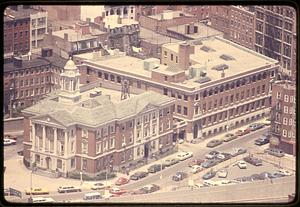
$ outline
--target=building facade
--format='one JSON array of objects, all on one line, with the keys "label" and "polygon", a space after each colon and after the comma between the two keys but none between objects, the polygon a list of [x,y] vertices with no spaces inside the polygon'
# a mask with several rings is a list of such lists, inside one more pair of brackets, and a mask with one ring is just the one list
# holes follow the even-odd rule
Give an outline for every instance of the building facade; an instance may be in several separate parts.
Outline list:
[{"label": "building facade", "polygon": [[136,16],[135,7],[134,5],[106,5],[105,4],[104,9],[105,16],[117,15],[121,17],[121,18],[130,19],[136,20]]},{"label": "building facade", "polygon": [[107,40],[107,33],[99,30],[100,29],[91,28],[88,22],[84,22],[80,21],[75,24],[75,28],[56,31],[49,30],[49,33],[45,35],[44,42],[45,47],[52,48],[54,52],[64,58],[68,59],[71,55],[78,54],[86,52],[90,52],[94,50],[100,50],[101,46],[99,45]]},{"label": "building facade", "polygon": [[243,6],[210,6],[210,13],[211,27],[212,27],[224,33],[224,38],[230,40],[247,48],[254,50],[255,38],[255,12],[251,8]]},{"label": "building facade", "polygon": [[9,108],[16,108],[20,107],[22,108],[30,106],[35,103],[47,94],[59,88],[59,76],[66,60],[61,58],[54,54],[52,54],[52,51],[47,49],[43,49],[41,56],[34,55],[30,56],[16,57],[13,58],[12,62],[6,63],[4,65],[4,111],[6,114],[9,110]]},{"label": "building facade", "polygon": [[81,65],[80,69],[83,76],[83,81],[92,82],[97,80],[101,81],[103,87],[120,87],[121,80],[125,79],[129,81],[131,88],[137,93],[144,91],[154,91],[176,99],[174,117],[179,121],[183,121],[187,122],[186,133],[188,140],[200,138],[206,138],[231,128],[237,127],[264,116],[269,113],[271,100],[270,80],[276,77],[279,67],[278,62],[238,45],[221,38],[216,37],[205,40],[187,43],[170,43],[163,46],[162,50],[161,65],[158,59],[149,59],[143,60],[118,54],[96,58],[84,54],[75,56],[74,59]]},{"label": "building facade", "polygon": [[275,147],[281,149],[285,152],[289,154],[296,155],[296,89],[295,85],[290,82],[292,81],[278,81],[273,85],[272,98],[272,110],[271,125],[273,140],[270,141],[271,147]]},{"label": "building facade", "polygon": [[282,67],[282,73],[290,77],[293,76],[295,79],[296,65],[296,12],[293,7],[285,6],[255,6],[256,23],[255,26],[255,50],[260,53],[279,61]]},{"label": "building facade", "polygon": [[35,51],[40,50],[43,44],[44,35],[47,33],[47,27],[48,17],[48,13],[45,11],[36,11],[35,13],[31,14],[30,15],[30,22],[31,20],[30,29],[30,51]]},{"label": "building facade", "polygon": [[147,92],[116,103],[112,102],[110,97],[101,93],[101,88],[96,88],[97,91],[83,91],[80,85],[80,74],[78,69],[73,61],[69,60],[64,67],[64,71],[61,75],[61,89],[58,95],[54,95],[23,111],[24,115],[24,158],[27,163],[34,163],[39,170],[55,173],[59,172],[62,176],[66,176],[72,171],[83,172],[91,176],[95,176],[99,173],[105,171],[110,164],[115,170],[119,170],[124,166],[128,166],[142,160],[146,160],[155,154],[162,154],[174,147],[172,139],[173,129],[173,122],[172,107],[174,103],[174,99],[152,92]]},{"label": "building facade", "polygon": [[9,8],[4,12],[4,24],[3,29],[4,33],[4,37],[3,41],[4,45],[4,56],[5,58],[9,58],[13,56],[13,54],[25,54],[29,52],[30,50],[30,19],[29,15],[23,15],[18,13],[14,10],[13,10]]}]

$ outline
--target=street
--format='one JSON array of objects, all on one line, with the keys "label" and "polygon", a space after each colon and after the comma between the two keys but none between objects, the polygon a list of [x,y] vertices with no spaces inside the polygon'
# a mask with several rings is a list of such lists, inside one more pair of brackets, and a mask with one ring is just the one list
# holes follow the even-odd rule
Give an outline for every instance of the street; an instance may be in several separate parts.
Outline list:
[{"label": "street", "polygon": [[[161,186],[161,190],[157,193],[146,196],[148,201],[153,201],[154,198],[161,198],[168,201],[181,202],[200,202],[198,199],[191,196],[174,196],[174,192],[171,191],[175,187],[179,189],[185,186],[186,190],[188,179],[178,182],[172,181],[171,178],[177,171],[182,171],[189,172],[190,170],[188,163],[193,159],[199,158],[203,159],[205,154],[206,154],[212,150],[223,151],[227,151],[232,148],[243,147],[247,149],[247,153],[231,160],[219,164],[212,168],[218,169],[223,167],[236,161],[236,159],[240,159],[252,153],[253,154],[261,151],[261,147],[254,145],[254,140],[256,139],[264,133],[268,131],[268,128],[264,128],[259,130],[238,138],[230,142],[223,144],[212,149],[206,147],[205,143],[199,144],[191,144],[189,147],[183,144],[178,147],[182,150],[192,151],[194,155],[193,158],[188,159],[177,164],[167,168],[160,172],[147,176],[147,177],[137,181],[132,181],[121,187],[129,191],[136,190],[148,184],[154,183]],[[71,179],[59,178],[58,179],[45,177],[33,174],[33,183],[38,185],[40,187],[46,187],[50,192],[50,194],[44,197],[50,197],[59,202],[74,200],[81,200],[86,192],[93,192],[88,187],[82,188],[82,192],[76,193],[61,194],[57,192],[57,187],[61,185],[72,185],[79,186],[80,181]],[[231,192],[235,190],[236,186],[222,186],[206,189],[208,188],[191,191],[187,189],[186,194],[194,194],[197,192],[201,194],[209,192],[209,195],[203,196],[203,200],[201,202],[212,202],[211,193],[216,195],[221,199],[220,202],[224,201],[221,195],[226,191],[227,193],[236,195],[232,201],[237,200],[239,194],[243,200],[244,199],[241,193],[254,188],[250,186],[264,185],[268,185],[269,180],[265,182],[246,184],[240,184],[243,190],[238,192],[238,194]],[[233,179],[238,177],[247,176],[256,173],[260,173],[267,170],[274,171],[277,169],[272,164],[266,163],[264,165],[258,168],[249,166],[248,170],[240,172],[236,167],[232,169],[228,178]],[[13,187],[20,190],[24,193],[25,188],[29,188],[29,182],[27,179],[20,187],[20,180],[16,182],[12,176],[10,166],[8,166],[7,173],[5,173],[5,188],[9,187]],[[5,150],[5,163],[14,161],[11,159],[15,156],[17,151],[23,147],[19,140],[17,146],[8,146]],[[111,198],[111,201],[132,201],[131,197],[136,201],[140,200],[138,196],[125,195],[120,198]],[[195,175],[190,175],[193,180],[201,182],[203,174],[210,169],[207,169]],[[159,160],[138,169],[136,171],[146,170],[151,164],[159,164],[163,161]],[[22,201],[26,203],[29,196],[23,196]],[[28,179],[30,173],[23,165],[22,170],[27,170]],[[280,193],[276,191],[276,195],[272,196],[282,196]],[[266,194],[264,198],[270,197],[271,196]],[[289,183],[291,183],[293,179],[289,178]],[[169,201],[168,196],[169,196],[173,199]],[[209,140],[205,140],[207,143]],[[154,201],[159,201],[155,199]]]}]

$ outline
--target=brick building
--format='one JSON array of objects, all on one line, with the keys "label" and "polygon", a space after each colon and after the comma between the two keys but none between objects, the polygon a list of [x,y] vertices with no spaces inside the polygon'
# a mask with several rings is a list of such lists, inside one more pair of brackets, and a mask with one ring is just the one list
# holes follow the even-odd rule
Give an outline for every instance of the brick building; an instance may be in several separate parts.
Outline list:
[{"label": "brick building", "polygon": [[279,148],[289,154],[296,155],[296,86],[289,81],[276,81],[272,88],[273,88],[272,95],[272,116],[271,121],[272,119],[271,125],[273,140],[270,141],[271,147]]},{"label": "brick building", "polygon": [[211,6],[209,5],[190,5],[188,6],[182,6],[181,11],[194,15],[196,18],[196,20],[206,20],[210,18],[211,8]]},{"label": "brick building", "polygon": [[285,6],[255,6],[256,22],[255,29],[256,37],[255,46],[255,50],[260,53],[279,61],[282,67],[282,71],[284,75],[296,77],[296,12],[293,7]]},{"label": "brick building", "polygon": [[107,31],[108,35],[107,42],[108,47],[114,49],[118,49],[123,52],[125,52],[130,55],[133,51],[132,47],[139,47],[140,43],[139,37],[140,31],[139,23],[136,21],[132,19],[120,18],[120,16],[116,15],[109,15],[111,16],[106,16],[103,21],[104,25],[104,31]]},{"label": "brick building", "polygon": [[95,85],[96,88],[89,90],[89,85],[80,86],[80,74],[78,69],[72,60],[69,60],[64,67],[64,71],[61,75],[61,89],[59,93],[41,101],[37,104],[24,110],[24,158],[26,163],[35,163],[38,170],[45,171],[52,173],[61,173],[62,177],[73,171],[82,172],[91,176],[94,176],[103,171],[107,170],[107,165],[112,165],[115,170],[119,170],[124,166],[128,166],[142,160],[146,160],[154,154],[162,154],[174,147],[172,139],[173,131],[173,122],[172,107],[174,103],[174,99],[159,94],[154,92],[147,92],[116,102],[113,99],[113,92],[105,93],[104,89],[97,87],[99,84]]},{"label": "brick building", "polygon": [[255,38],[255,13],[250,7],[240,6],[210,6],[210,12],[211,27],[212,27],[224,33],[224,38],[232,41],[238,44],[248,48],[254,50]]},{"label": "brick building", "polygon": [[4,15],[4,27],[3,29],[4,33],[4,37],[3,41],[4,45],[4,57],[6,58],[10,58],[14,53],[17,54],[17,53],[24,54],[28,53],[30,49],[30,17],[28,13],[18,12],[12,9],[9,8],[5,10]]},{"label": "brick building", "polygon": [[44,42],[45,46],[53,49],[53,52],[59,55],[64,58],[68,59],[70,55],[78,54],[86,52],[90,52],[94,50],[100,50],[101,47],[100,44],[106,41],[108,36],[106,32],[100,31],[99,29],[91,28],[88,22],[78,21],[80,22],[76,22],[74,29],[67,29],[56,31],[49,30],[49,33],[45,35]]},{"label": "brick building", "polygon": [[[125,79],[129,81],[132,90],[139,92],[151,90],[175,98],[175,112],[174,116],[178,121],[187,121],[187,126],[186,130],[188,139],[205,138],[214,135],[230,128],[234,128],[266,115],[270,109],[271,96],[269,86],[269,81],[275,77],[278,71],[278,62],[269,58],[219,37],[215,37],[199,41],[187,43],[170,43],[163,46],[161,62],[157,59],[148,59],[144,60],[119,54],[94,58],[87,54],[77,55],[73,58],[80,64],[80,70],[83,77],[83,81],[92,82],[100,79],[103,87],[109,87],[120,88],[121,80]],[[180,138],[184,137],[184,131],[182,135],[178,130]]]},{"label": "brick building", "polygon": [[42,55],[35,55],[19,57],[15,57],[12,62],[4,63],[4,112],[7,113],[11,107],[16,108],[21,107],[21,108],[30,106],[39,100],[44,96],[49,93],[56,90],[59,86],[59,75],[66,61],[65,59],[61,58],[54,54],[53,55],[51,50],[45,48],[42,51]]},{"label": "brick building", "polygon": [[139,20],[140,24],[140,26],[153,31],[163,34],[167,34],[167,28],[169,27],[190,23],[195,21],[195,19],[194,15],[189,14],[179,11],[165,10],[164,12],[159,14],[148,16],[140,16]]}]

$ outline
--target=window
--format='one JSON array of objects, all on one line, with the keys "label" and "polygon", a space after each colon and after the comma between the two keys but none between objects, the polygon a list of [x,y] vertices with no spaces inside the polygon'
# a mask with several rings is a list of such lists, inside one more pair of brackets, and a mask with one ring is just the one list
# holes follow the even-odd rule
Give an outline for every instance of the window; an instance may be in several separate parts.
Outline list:
[{"label": "window", "polygon": [[149,122],[149,115],[144,115],[144,122],[147,123]]},{"label": "window", "polygon": [[102,72],[98,72],[98,78],[102,78]]},{"label": "window", "polygon": [[177,94],[177,98],[180,99],[182,99],[182,96],[179,94]]},{"label": "window", "polygon": [[260,92],[260,86],[258,86],[257,89],[257,94],[261,93]]},{"label": "window", "polygon": [[281,93],[279,92],[277,92],[277,99],[281,99]]},{"label": "window", "polygon": [[115,128],[114,125],[110,125],[110,134],[113,134],[115,132]]},{"label": "window", "polygon": [[284,95],[284,100],[285,102],[289,102],[289,96],[288,95]]},{"label": "window", "polygon": [[293,125],[293,119],[291,119],[293,118],[289,119],[289,125]]},{"label": "window", "polygon": [[161,133],[163,130],[163,123],[160,123],[159,130]]},{"label": "window", "polygon": [[286,125],[287,125],[288,121],[288,119],[287,118],[283,118],[283,124]]},{"label": "window", "polygon": [[177,113],[181,114],[181,106],[179,105],[177,105]]},{"label": "window", "polygon": [[162,117],[163,115],[163,110],[159,110],[159,117]]},{"label": "window", "polygon": [[287,130],[283,130],[282,133],[282,135],[283,137],[287,137]]},{"label": "window", "polygon": [[110,140],[110,149],[113,149],[115,146],[115,139],[113,138],[111,139]]},{"label": "window", "polygon": [[290,96],[290,102],[293,103],[294,101],[294,97],[292,96]]},{"label": "window", "polygon": [[164,51],[164,58],[167,58],[167,51]]},{"label": "window", "polygon": [[97,142],[96,145],[96,153],[101,153],[101,142]]},{"label": "window", "polygon": [[288,107],[286,106],[284,106],[284,113],[288,114]]},{"label": "window", "polygon": [[252,88],[251,92],[251,96],[254,96],[255,94],[255,88]]},{"label": "window", "polygon": [[164,95],[168,95],[168,89],[166,88],[163,89],[164,92],[163,93]]},{"label": "window", "polygon": [[187,107],[184,107],[184,115],[188,115],[188,111]]},{"label": "window", "polygon": [[83,154],[87,154],[88,152],[88,142],[83,141],[82,144],[82,152]]},{"label": "window", "polygon": [[88,136],[88,131],[84,129],[82,129],[82,136],[83,138],[87,138]]},{"label": "window", "polygon": [[188,96],[186,95],[184,95],[184,100],[187,101],[188,101]]}]

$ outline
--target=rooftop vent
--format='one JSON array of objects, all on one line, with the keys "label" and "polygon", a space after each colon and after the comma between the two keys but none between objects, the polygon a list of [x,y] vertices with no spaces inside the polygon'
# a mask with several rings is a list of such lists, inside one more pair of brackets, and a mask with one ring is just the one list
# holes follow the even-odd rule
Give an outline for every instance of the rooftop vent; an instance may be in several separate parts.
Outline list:
[{"label": "rooftop vent", "polygon": [[229,66],[225,64],[219,64],[221,65],[217,65],[211,68],[213,70],[222,71],[229,68]]},{"label": "rooftop vent", "polygon": [[206,52],[213,52],[217,51],[209,47],[204,45],[204,47],[203,45],[200,49]]},{"label": "rooftop vent", "polygon": [[207,76],[202,76],[204,77],[201,77],[197,80],[193,82],[202,83],[200,84],[205,83],[211,81],[211,80],[212,79]]},{"label": "rooftop vent", "polygon": [[194,45],[202,45],[203,44],[201,40],[195,40],[193,41],[189,41]]},{"label": "rooftop vent", "polygon": [[204,65],[198,64],[194,64],[196,65],[192,65],[189,69],[189,77],[193,78],[195,77],[200,78],[206,76],[206,66]]},{"label": "rooftop vent", "polygon": [[219,57],[222,59],[227,61],[234,60],[236,59],[232,57],[232,56],[224,54],[223,54]]},{"label": "rooftop vent", "polygon": [[90,98],[94,98],[94,97],[102,95],[102,91],[95,91],[90,93]]},{"label": "rooftop vent", "polygon": [[150,59],[145,59],[144,62],[144,70],[150,71],[154,69],[158,69],[160,64],[160,63],[159,59],[153,58],[148,58]]}]

